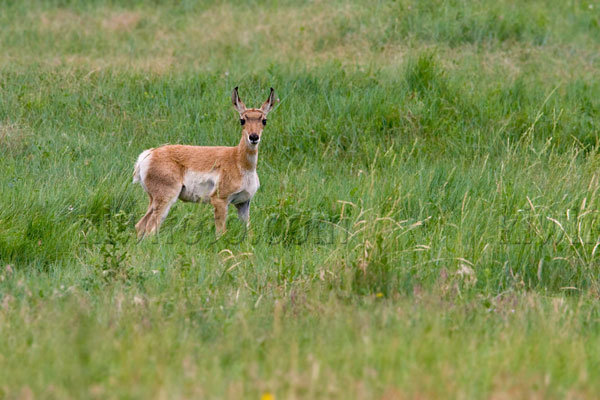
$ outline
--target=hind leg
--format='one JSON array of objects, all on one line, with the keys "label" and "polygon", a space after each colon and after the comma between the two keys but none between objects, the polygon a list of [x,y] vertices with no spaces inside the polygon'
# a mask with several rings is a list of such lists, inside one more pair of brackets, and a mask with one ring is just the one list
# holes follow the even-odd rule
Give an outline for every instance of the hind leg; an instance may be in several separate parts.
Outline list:
[{"label": "hind leg", "polygon": [[143,182],[143,186],[151,199],[151,203],[146,214],[138,224],[138,233],[143,235],[157,233],[163,220],[166,218],[170,208],[177,199],[182,189],[182,178],[176,164],[163,164],[159,167],[150,165]]},{"label": "hind leg", "polygon": [[144,236],[146,232],[146,227],[149,220],[153,212],[153,200],[152,196],[148,193],[149,199],[149,205],[146,213],[139,221],[135,226],[137,233],[138,238]]},{"label": "hind leg", "polygon": [[158,233],[160,226],[168,214],[171,207],[176,201],[179,195],[181,188],[170,191],[159,197],[155,196],[152,205],[152,212],[147,221],[145,231],[150,234]]}]

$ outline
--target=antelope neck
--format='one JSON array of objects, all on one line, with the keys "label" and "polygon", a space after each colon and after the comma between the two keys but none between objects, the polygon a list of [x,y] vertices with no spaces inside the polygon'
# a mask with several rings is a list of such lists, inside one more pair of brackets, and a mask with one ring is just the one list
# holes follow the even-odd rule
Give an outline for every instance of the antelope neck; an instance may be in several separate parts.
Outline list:
[{"label": "antelope neck", "polygon": [[247,142],[247,140],[243,134],[238,147],[238,154],[240,163],[245,170],[256,170],[257,163],[258,149],[258,145],[253,148],[250,147]]}]

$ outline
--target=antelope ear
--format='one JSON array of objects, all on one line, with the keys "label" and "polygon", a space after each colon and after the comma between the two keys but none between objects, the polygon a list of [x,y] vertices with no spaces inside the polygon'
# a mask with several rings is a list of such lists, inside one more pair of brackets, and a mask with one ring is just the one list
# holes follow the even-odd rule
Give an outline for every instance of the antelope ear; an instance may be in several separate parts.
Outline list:
[{"label": "antelope ear", "polygon": [[232,103],[234,107],[234,108],[240,115],[244,113],[246,111],[246,107],[239,97],[238,92],[238,87],[235,87],[232,93]]},{"label": "antelope ear", "polygon": [[270,94],[267,100],[265,101],[261,107],[261,111],[266,115],[267,114],[271,111],[275,104],[276,100],[275,101],[275,96],[274,89],[270,87]]}]

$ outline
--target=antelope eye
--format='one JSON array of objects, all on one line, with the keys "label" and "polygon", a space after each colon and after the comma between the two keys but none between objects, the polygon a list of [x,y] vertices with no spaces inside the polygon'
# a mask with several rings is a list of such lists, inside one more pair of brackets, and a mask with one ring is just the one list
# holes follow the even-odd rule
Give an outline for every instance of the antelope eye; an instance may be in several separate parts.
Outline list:
[{"label": "antelope eye", "polygon": [[264,127],[267,123],[267,120],[266,119],[262,119],[262,123]]},{"label": "antelope eye", "polygon": [[240,119],[240,124],[243,126],[245,124],[246,120],[244,119]]}]

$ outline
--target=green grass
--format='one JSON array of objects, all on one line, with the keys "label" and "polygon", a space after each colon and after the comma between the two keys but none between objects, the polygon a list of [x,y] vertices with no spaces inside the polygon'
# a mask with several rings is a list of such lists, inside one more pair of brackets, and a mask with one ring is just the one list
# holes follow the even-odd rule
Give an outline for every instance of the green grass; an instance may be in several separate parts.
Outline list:
[{"label": "green grass", "polygon": [[[120,1],[5,1],[0,1],[0,305],[0,398],[269,398],[349,398],[364,399],[453,398],[595,398],[600,388],[600,182],[599,123],[600,109],[600,4],[583,1],[340,1],[156,2]],[[163,144],[236,145],[241,131],[229,99],[236,85],[247,106],[259,106],[273,85],[281,101],[270,117],[261,146],[258,171],[262,185],[252,203],[252,230],[246,233],[231,210],[227,235],[216,241],[211,206],[176,203],[158,236],[138,243],[133,225],[145,212],[146,196],[131,180],[133,164],[140,151]]]}]

